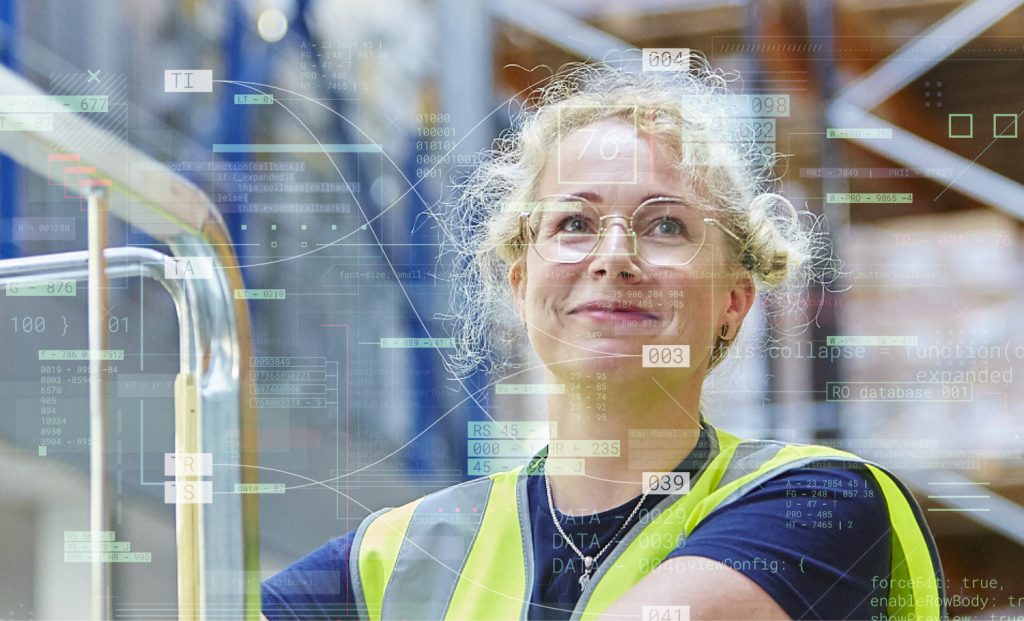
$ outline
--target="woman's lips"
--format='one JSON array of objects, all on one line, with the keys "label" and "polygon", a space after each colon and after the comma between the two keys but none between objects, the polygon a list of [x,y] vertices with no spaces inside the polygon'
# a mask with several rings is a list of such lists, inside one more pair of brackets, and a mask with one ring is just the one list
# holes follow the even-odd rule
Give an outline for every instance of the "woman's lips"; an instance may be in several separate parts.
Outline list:
[{"label": "woman's lips", "polygon": [[586,310],[576,311],[572,314],[599,321],[616,322],[634,322],[658,320],[655,316],[647,312],[631,311],[615,311],[603,309],[590,309]]},{"label": "woman's lips", "polygon": [[572,310],[570,314],[586,317],[595,321],[610,322],[642,322],[659,321],[659,317],[655,314],[635,306],[600,304],[584,304]]}]

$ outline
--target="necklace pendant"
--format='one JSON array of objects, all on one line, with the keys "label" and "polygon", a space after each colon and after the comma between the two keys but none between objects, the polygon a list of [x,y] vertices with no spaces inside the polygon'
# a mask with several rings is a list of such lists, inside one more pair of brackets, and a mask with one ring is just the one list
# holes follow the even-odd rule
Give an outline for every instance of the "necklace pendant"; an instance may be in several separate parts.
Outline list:
[{"label": "necklace pendant", "polygon": [[584,565],[584,571],[579,580],[581,590],[585,591],[590,582],[592,569],[594,562],[594,558],[590,556],[587,556],[582,558]]}]

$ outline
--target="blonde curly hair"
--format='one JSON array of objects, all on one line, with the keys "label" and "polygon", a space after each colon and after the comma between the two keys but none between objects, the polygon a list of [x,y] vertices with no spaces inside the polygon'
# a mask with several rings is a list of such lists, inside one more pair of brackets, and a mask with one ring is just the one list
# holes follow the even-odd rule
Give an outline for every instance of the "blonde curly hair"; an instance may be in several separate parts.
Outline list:
[{"label": "blonde curly hair", "polygon": [[[794,307],[809,283],[831,283],[835,266],[828,241],[819,228],[820,220],[806,212],[798,212],[788,199],[769,190],[777,181],[772,172],[779,153],[766,153],[748,124],[736,120],[735,99],[727,87],[735,77],[711,69],[702,57],[692,56],[688,73],[633,73],[607,66],[571,65],[554,75],[548,84],[538,89],[535,106],[518,114],[511,130],[500,136],[472,175],[456,186],[456,196],[435,216],[444,233],[445,255],[453,259],[451,282],[455,313],[441,317],[452,321],[455,350],[447,364],[460,377],[481,368],[495,375],[512,364],[516,344],[525,334],[515,310],[507,273],[511,265],[525,256],[527,244],[520,227],[518,203],[534,201],[539,178],[557,138],[601,120],[620,118],[636,123],[638,134],[651,135],[678,156],[678,168],[684,188],[706,208],[716,210],[719,221],[742,241],[731,243],[735,259],[752,275],[760,295],[775,297],[774,308]],[[709,364],[713,369],[726,356],[730,342],[717,336]]]}]

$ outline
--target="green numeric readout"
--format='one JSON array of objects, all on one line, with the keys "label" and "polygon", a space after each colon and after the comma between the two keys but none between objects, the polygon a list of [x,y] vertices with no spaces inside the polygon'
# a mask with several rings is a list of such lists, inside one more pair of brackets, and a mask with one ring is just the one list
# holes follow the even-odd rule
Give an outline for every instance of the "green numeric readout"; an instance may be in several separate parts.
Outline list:
[{"label": "green numeric readout", "polygon": [[92,95],[34,96],[10,95],[0,95],[0,113],[34,113],[38,112],[51,113],[107,113],[109,102],[107,96]]}]

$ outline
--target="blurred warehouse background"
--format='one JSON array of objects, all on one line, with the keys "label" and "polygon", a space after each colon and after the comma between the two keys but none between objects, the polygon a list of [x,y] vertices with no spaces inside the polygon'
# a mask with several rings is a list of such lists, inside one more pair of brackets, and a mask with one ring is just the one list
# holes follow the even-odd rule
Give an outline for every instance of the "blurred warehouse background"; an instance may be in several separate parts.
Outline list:
[{"label": "blurred warehouse background", "polygon": [[[1024,105],[1024,0],[889,0],[376,0],[0,0],[0,63],[52,95],[64,97],[111,136],[94,148],[116,154],[131,144],[193,182],[219,206],[234,241],[251,301],[255,360],[283,360],[309,378],[299,396],[256,378],[252,396],[259,408],[261,482],[285,486],[260,497],[261,566],[267,576],[327,540],[354,528],[369,510],[392,506],[472,476],[482,462],[466,426],[474,420],[542,420],[543,397],[495,390],[502,380],[479,373],[463,384],[452,379],[443,362],[449,306],[448,267],[437,251],[442,232],[427,216],[528,102],[532,87],[566,62],[587,60],[639,65],[643,48],[689,48],[742,77],[736,88],[765,102],[764,143],[782,154],[780,191],[801,207],[825,216],[847,274],[839,291],[810,291],[799,321],[814,318],[805,330],[759,331],[756,316],[728,364],[708,382],[709,418],[736,433],[838,444],[892,467],[912,484],[938,538],[956,616],[1024,619],[1024,408],[1024,228],[1024,136],[1017,130]],[[88,530],[88,366],[38,360],[35,351],[86,348],[85,293],[81,283],[76,293],[0,296],[0,619],[87,619],[88,565],[64,561],[66,532]],[[172,386],[178,363],[178,333],[173,306],[155,284],[121,280],[111,292],[108,337],[125,358],[112,365],[111,434],[115,537],[150,559],[114,567],[117,619],[158,618],[175,614],[174,513],[163,497],[163,454],[174,451]],[[32,174],[4,156],[0,160],[0,259],[79,250],[86,246],[85,214],[64,188],[84,174],[71,159],[54,161],[49,178]],[[166,92],[165,70],[212,69],[210,93]],[[129,224],[111,224],[111,245],[161,247]],[[879,398],[879,387],[935,383],[932,398]],[[883,131],[874,137],[828,133],[865,114]]]}]

